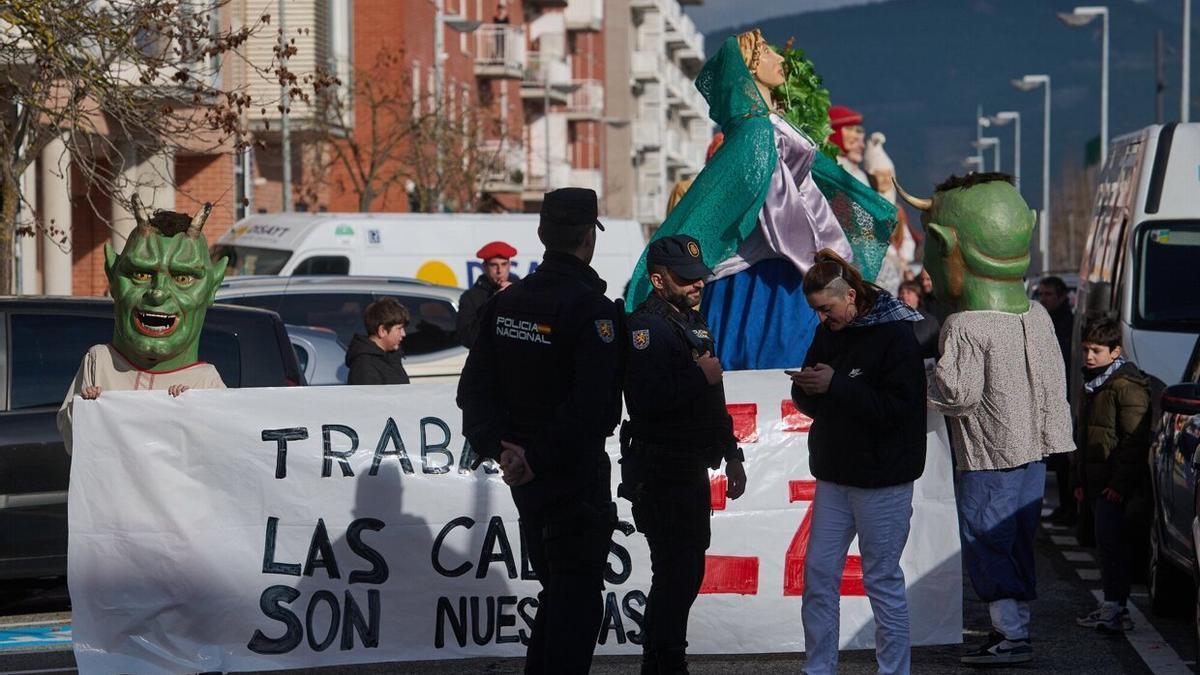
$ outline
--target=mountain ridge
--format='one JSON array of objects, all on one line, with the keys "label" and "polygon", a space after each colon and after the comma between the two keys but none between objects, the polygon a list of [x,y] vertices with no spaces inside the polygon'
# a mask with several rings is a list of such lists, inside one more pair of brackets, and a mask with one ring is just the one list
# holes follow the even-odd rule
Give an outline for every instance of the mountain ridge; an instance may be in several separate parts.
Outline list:
[{"label": "mountain ridge", "polygon": [[[898,177],[912,193],[926,195],[946,175],[967,171],[961,161],[973,153],[975,105],[982,104],[985,116],[1006,109],[1022,113],[1022,191],[1030,207],[1041,208],[1043,91],[1019,92],[1009,82],[1025,74],[1048,73],[1052,81],[1052,180],[1068,166],[1082,166],[1088,141],[1099,136],[1101,48],[1099,18],[1083,28],[1071,28],[1059,22],[1054,13],[1072,10],[1076,0],[969,0],[893,0],[881,3],[803,12],[757,23],[769,41],[780,46],[793,35],[820,72],[835,104],[847,105],[863,113],[867,132],[881,131],[889,138],[886,147],[896,165]],[[1179,49],[1181,20],[1178,2],[1114,0],[1109,3],[1111,25],[1109,139],[1155,123],[1154,31],[1163,29],[1165,45]],[[1164,121],[1179,120],[1179,52],[1165,56]],[[984,134],[1001,138],[1001,170],[1013,173],[1012,124],[984,130]],[[742,25],[707,33],[706,52],[713,55],[724,38],[755,26]],[[1200,75],[1199,48],[1192,51],[1192,72]],[[846,38],[847,26],[856,26],[857,47]],[[992,149],[985,154],[987,168],[992,168]],[[1193,21],[1193,44],[1200,44]]]}]

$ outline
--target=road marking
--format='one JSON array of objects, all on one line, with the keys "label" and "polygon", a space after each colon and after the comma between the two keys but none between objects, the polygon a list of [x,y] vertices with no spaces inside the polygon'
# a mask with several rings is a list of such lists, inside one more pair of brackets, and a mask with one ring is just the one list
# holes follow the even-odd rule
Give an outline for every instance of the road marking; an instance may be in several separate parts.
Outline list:
[{"label": "road marking", "polygon": [[[1134,630],[1124,632],[1125,637],[1151,671],[1157,675],[1183,674],[1193,672],[1132,602],[1126,606],[1134,623]],[[1099,603],[1103,598],[1103,591],[1094,589],[1092,593]]]},{"label": "road marking", "polygon": [[11,627],[0,631],[0,652],[33,648],[61,647],[70,648],[72,637],[71,627],[69,623],[64,623],[60,621],[49,625],[28,625],[17,627]]},{"label": "road marking", "polygon": [[1095,568],[1082,568],[1076,570],[1080,579],[1087,581],[1098,581],[1101,577],[1101,573],[1099,569]]},{"label": "road marking", "polygon": [[1051,535],[1050,538],[1053,543],[1058,546],[1069,546],[1074,547],[1079,545],[1077,538],[1073,536]]},{"label": "road marking", "polygon": [[1091,553],[1084,551],[1062,551],[1061,553],[1066,560],[1072,562],[1094,562],[1095,559]]},{"label": "road marking", "polygon": [[61,620],[32,621],[16,623],[0,624],[0,632],[6,629],[21,628],[25,628],[35,626],[58,625],[64,625],[68,622]]}]

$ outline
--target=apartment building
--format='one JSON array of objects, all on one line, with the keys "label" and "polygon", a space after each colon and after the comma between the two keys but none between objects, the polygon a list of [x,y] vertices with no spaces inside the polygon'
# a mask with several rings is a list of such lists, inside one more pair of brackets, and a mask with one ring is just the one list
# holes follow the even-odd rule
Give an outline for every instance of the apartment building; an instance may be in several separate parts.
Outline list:
[{"label": "apartment building", "polygon": [[[70,144],[66,135],[49,143],[19,181],[24,201],[32,205],[42,223],[53,230],[53,237],[40,230],[35,236],[18,236],[15,241],[14,291],[23,295],[104,295],[109,288],[104,269],[104,246],[109,243],[119,252],[136,224],[134,218],[108,190],[109,185],[88,178],[104,175],[125,201],[136,192],[149,208],[195,212],[206,201],[214,205],[203,231],[211,243],[231,226],[237,216],[234,191],[236,167],[231,143],[221,144],[201,132],[191,139],[174,139],[173,148],[149,154],[102,123],[90,130],[95,136],[89,143],[79,138]],[[192,64],[196,76],[217,78],[238,77],[233,70],[218,60]],[[160,81],[129,83],[153,94],[158,87],[168,92],[171,84],[164,74]],[[227,9],[218,19],[226,26],[241,20],[236,12]],[[32,215],[22,204],[20,217],[24,223],[32,223]],[[78,157],[75,152],[89,153]]]},{"label": "apartment building", "polygon": [[[242,59],[228,58],[220,75],[248,92],[255,103],[246,112],[252,146],[243,153],[138,156],[131,150],[115,170],[126,176],[148,205],[191,211],[207,200],[217,205],[204,231],[213,240],[244,215],[284,209],[285,173],[289,173],[292,210],[357,211],[364,205],[347,168],[329,160],[329,110],[311,102],[291,101],[287,114],[288,171],[284,171],[280,83],[255,70],[270,66],[275,56],[280,26],[297,49],[287,64],[303,88],[318,72],[336,76],[348,92],[363,80],[404,90],[419,107],[440,99],[449,116],[482,109],[490,121],[471,142],[496,159],[480,179],[481,210],[538,211],[544,191],[572,184],[597,190],[604,215],[637,219],[651,228],[661,222],[671,184],[700,170],[709,134],[705,105],[691,84],[703,61],[702,38],[674,0],[282,0],[238,0],[223,7],[223,23],[251,26],[269,12],[271,21],[244,45]],[[102,294],[108,286],[103,274],[103,244],[110,241],[119,249],[134,220],[115,204],[99,215],[93,205],[112,201],[77,176],[61,146],[55,144],[25,178],[26,192],[37,196],[42,214],[68,233],[70,246],[58,246],[43,238],[20,238],[18,285],[24,293]],[[346,97],[340,134],[369,147],[373,127],[369,108],[359,96]],[[415,206],[410,182],[399,180],[383,183],[366,208],[373,211],[409,211]],[[404,154],[392,153],[381,164],[404,162]]]},{"label": "apartment building", "polygon": [[[412,98],[426,100],[440,90],[447,112],[486,109],[493,122],[475,142],[499,160],[479,183],[486,196],[482,209],[536,212],[545,191],[568,185],[590,187],[601,195],[601,210],[613,216],[636,218],[651,227],[660,223],[671,184],[700,170],[709,136],[706,105],[691,83],[703,62],[703,39],[676,0],[405,0],[402,12],[393,0],[285,0],[293,19],[315,29],[297,37],[300,63],[290,64],[298,74],[322,65],[348,82],[365,74],[381,49],[402,51],[403,69],[389,74],[412,87]],[[247,179],[252,211],[275,211],[281,207],[277,111],[267,110],[259,133],[266,147],[257,149]],[[360,204],[346,188],[349,181],[337,173],[317,179],[318,191],[296,191],[316,203],[293,202],[300,209],[358,210]],[[298,105],[292,109],[292,183],[304,186],[314,150],[304,144],[305,115],[313,112]],[[372,211],[405,211],[412,207],[408,185],[392,184],[369,206]],[[365,134],[364,110],[355,110],[353,134]],[[442,53],[439,70],[434,53]]]},{"label": "apartment building", "polygon": [[[679,180],[694,176],[703,166],[704,154],[713,132],[706,103],[693,84],[705,60],[702,36],[682,10],[681,4],[700,4],[699,0],[681,3],[674,0],[607,0],[604,32],[608,47],[607,114],[613,118],[631,120],[629,126],[609,129],[605,160],[610,178],[604,207],[614,217],[633,218],[643,223],[650,232],[662,223],[671,187]],[[615,169],[632,159],[632,171],[623,174]]]}]

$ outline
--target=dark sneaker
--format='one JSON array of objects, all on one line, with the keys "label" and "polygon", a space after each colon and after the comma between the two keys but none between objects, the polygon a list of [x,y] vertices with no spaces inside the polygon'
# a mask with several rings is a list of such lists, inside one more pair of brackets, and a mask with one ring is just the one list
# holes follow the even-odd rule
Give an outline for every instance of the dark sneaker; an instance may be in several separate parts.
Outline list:
[{"label": "dark sneaker", "polygon": [[1094,628],[1101,632],[1116,633],[1132,630],[1134,625],[1128,609],[1120,606],[1108,607],[1102,604],[1086,616],[1077,618],[1077,624],[1083,627]]},{"label": "dark sneaker", "polygon": [[985,643],[960,658],[960,662],[965,665],[980,666],[1012,664],[1029,662],[1033,656],[1033,649],[1030,639],[1009,640],[997,632],[992,632]]}]

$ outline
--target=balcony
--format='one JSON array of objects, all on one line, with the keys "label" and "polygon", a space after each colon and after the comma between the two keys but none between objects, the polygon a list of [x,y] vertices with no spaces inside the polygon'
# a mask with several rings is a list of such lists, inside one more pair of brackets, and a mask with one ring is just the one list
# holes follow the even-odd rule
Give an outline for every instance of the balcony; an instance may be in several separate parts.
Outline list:
[{"label": "balcony", "polygon": [[635,149],[639,151],[656,150],[662,146],[663,140],[661,127],[656,123],[646,120],[635,120],[633,124],[633,142]]},{"label": "balcony", "polygon": [[670,168],[681,168],[687,166],[688,162],[686,156],[685,143],[681,133],[676,129],[667,129],[665,136],[666,141],[665,147],[667,163]]},{"label": "balcony", "polygon": [[636,200],[635,219],[643,223],[660,224],[665,216],[666,204],[664,199],[659,194],[638,194]]},{"label": "balcony", "polygon": [[546,181],[546,169],[543,158],[530,155],[528,165],[527,179],[523,191],[523,201],[530,202],[542,202],[544,192],[571,185],[571,165],[564,159],[552,157],[550,167],[550,181]]},{"label": "balcony", "polygon": [[548,103],[567,104],[570,93],[576,88],[571,78],[571,66],[569,58],[555,54],[545,54],[535,51],[529,51],[522,79],[521,93],[522,99],[532,102],[543,101]]},{"label": "balcony", "polygon": [[475,34],[476,45],[475,76],[482,78],[523,79],[525,69],[525,45],[526,39],[523,27],[500,24],[485,24],[478,29]]},{"label": "balcony", "polygon": [[634,79],[639,82],[655,81],[661,78],[661,60],[658,53],[650,51],[635,51],[632,55],[631,68]]},{"label": "balcony", "polygon": [[569,186],[588,188],[594,190],[601,199],[603,196],[603,176],[601,171],[594,169],[576,169],[572,168],[569,173]]},{"label": "balcony", "polygon": [[564,13],[567,30],[597,32],[602,31],[604,18],[604,0],[570,0]]},{"label": "balcony", "polygon": [[589,79],[572,81],[572,91],[569,92],[565,112],[569,120],[597,120],[603,117],[604,109],[604,86],[599,80]]},{"label": "balcony", "polygon": [[526,160],[525,149],[516,142],[491,139],[484,142],[481,148],[485,167],[482,180],[482,190],[486,192],[521,192],[525,177]]}]

